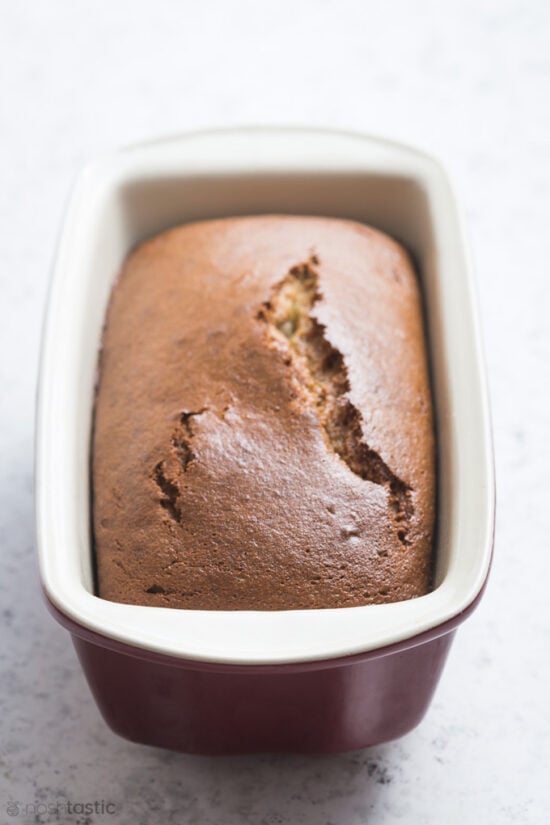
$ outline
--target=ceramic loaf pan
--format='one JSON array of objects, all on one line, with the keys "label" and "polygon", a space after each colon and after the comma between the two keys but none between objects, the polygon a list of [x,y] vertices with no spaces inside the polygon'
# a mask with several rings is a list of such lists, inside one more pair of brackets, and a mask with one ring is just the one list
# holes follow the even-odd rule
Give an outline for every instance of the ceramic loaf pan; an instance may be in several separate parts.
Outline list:
[{"label": "ceramic loaf pan", "polygon": [[[402,735],[420,722],[436,686],[456,627],[472,610],[483,592],[490,564],[494,518],[494,482],[488,406],[470,264],[454,197],[444,172],[434,160],[419,151],[378,138],[306,129],[249,129],[196,133],[126,149],[90,165],[80,176],[68,208],[56,258],[44,330],[37,424],[37,529],[42,585],[52,613],[69,629],[94,696],[110,727],[132,740],[196,753],[233,753],[272,751],[328,753],[368,746]],[[95,596],[90,520],[89,457],[98,350],[111,286],[129,250],[143,239],[186,221],[262,213],[287,213],[349,218],[371,224],[395,237],[412,252],[418,268],[424,297],[438,444],[438,490],[435,585],[431,593],[405,602],[340,609],[291,611],[197,611],[119,604]]]}]

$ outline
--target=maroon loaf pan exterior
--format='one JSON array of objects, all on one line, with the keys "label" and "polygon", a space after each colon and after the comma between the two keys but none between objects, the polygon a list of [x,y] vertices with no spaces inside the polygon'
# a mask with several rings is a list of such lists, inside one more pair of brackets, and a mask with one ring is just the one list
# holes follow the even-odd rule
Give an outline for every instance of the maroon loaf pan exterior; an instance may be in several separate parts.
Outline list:
[{"label": "maroon loaf pan exterior", "polygon": [[457,627],[476,607],[484,591],[462,614],[432,630],[404,642],[366,653],[340,659],[278,665],[227,665],[178,659],[130,646],[89,631],[62,614],[45,598],[54,617],[69,631],[89,685],[105,721],[114,732],[132,741],[193,754],[222,755],[267,752],[306,754],[326,754],[352,751],[391,740],[410,732],[424,717],[440,678]]}]

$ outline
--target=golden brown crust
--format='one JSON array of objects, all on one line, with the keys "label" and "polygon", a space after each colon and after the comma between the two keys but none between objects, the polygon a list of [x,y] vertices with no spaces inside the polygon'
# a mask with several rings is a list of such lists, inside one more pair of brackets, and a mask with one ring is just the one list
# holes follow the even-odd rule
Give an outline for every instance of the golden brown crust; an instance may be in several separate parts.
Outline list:
[{"label": "golden brown crust", "polygon": [[279,609],[330,608],[401,600],[424,594],[429,588],[434,512],[434,437],[419,288],[409,259],[403,248],[384,234],[358,223],[326,218],[259,216],[208,221],[179,227],[147,241],[131,254],[113,291],[103,345],[96,409],[93,455],[94,532],[100,596],[114,601],[192,609]]}]

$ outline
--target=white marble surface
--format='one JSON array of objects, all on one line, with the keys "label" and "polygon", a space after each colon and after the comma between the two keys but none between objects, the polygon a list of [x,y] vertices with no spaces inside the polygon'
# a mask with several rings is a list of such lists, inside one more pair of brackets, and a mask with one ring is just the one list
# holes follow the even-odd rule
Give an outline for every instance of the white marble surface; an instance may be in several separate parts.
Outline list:
[{"label": "white marble surface", "polygon": [[[1,280],[0,643],[0,822],[127,823],[182,823],[186,825],[386,825],[390,823],[546,823],[550,821],[549,613],[550,545],[548,534],[550,380],[550,5],[544,0],[466,0],[462,2],[327,0],[128,2],[0,0],[0,274]],[[204,126],[255,122],[319,124],[382,133],[419,144],[439,155],[453,174],[469,223],[477,269],[492,397],[498,480],[498,528],[493,574],[483,603],[459,633],[433,705],[419,728],[398,742],[349,755],[317,759],[275,756],[220,759],[187,757],[127,743],[111,733],[99,717],[66,634],[47,614],[39,595],[33,545],[32,484],[33,408],[40,326],[49,268],[64,204],[75,173],[85,161],[116,146],[159,134]],[[118,806],[115,815],[9,816],[8,804],[91,802],[104,799]]]}]

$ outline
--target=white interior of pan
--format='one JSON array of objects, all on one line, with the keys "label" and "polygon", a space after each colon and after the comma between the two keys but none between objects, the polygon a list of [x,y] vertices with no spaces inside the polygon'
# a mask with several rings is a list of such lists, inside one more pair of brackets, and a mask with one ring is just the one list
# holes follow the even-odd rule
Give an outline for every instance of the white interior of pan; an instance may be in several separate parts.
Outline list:
[{"label": "white interior of pan", "polygon": [[[472,602],[482,587],[489,566],[493,519],[493,476],[488,407],[470,267],[452,191],[437,162],[412,149],[376,138],[303,129],[246,129],[193,134],[126,149],[89,167],[81,174],[68,209],[57,253],[44,335],[37,430],[37,529],[42,580],[49,598],[61,611],[85,627],[130,644],[185,658],[237,663],[279,663],[337,657],[361,652],[404,640],[455,617]],[[415,254],[425,298],[438,435],[439,469],[436,587],[427,596],[399,603],[332,610],[230,612],[180,610],[119,604],[100,599],[93,592],[93,552],[90,533],[89,455],[92,405],[98,348],[111,285],[127,252],[139,241],[170,226],[192,220],[253,213],[290,213],[352,218],[372,224],[401,240]]]}]

